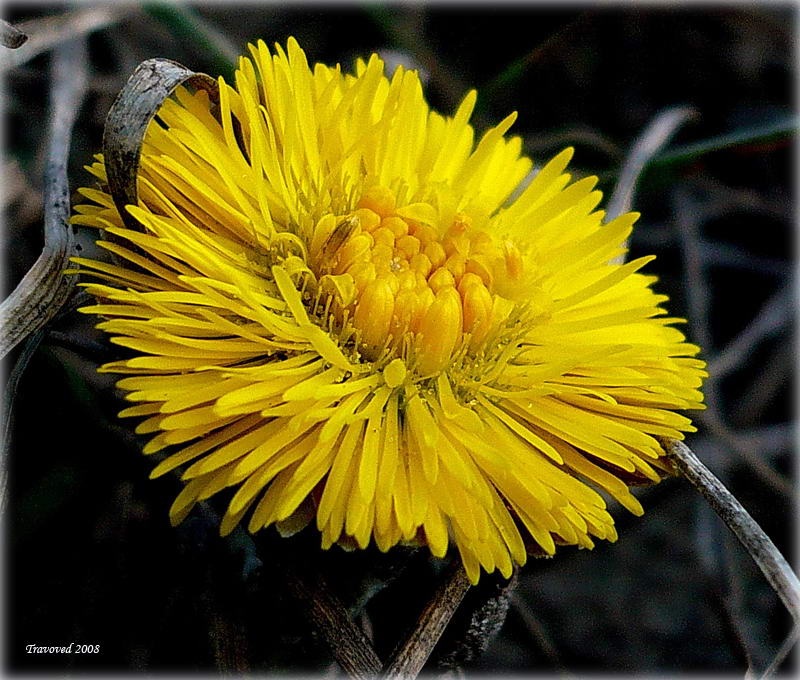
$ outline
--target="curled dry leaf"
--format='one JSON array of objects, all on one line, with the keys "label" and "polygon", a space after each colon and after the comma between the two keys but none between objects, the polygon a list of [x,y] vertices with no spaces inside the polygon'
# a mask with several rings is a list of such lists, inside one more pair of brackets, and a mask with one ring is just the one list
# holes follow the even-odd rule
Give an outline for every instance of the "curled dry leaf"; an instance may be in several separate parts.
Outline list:
[{"label": "curled dry leaf", "polygon": [[170,96],[178,86],[185,84],[207,91],[212,100],[218,100],[218,90],[216,81],[208,75],[191,71],[179,63],[166,59],[157,58],[143,61],[136,69],[114,102],[106,118],[103,140],[103,151],[110,192],[121,216],[129,228],[138,228],[136,221],[129,214],[124,206],[138,203],[137,184],[141,148],[148,125],[166,98]]},{"label": "curled dry leaf", "polygon": [[4,48],[16,49],[23,45],[28,40],[28,36],[24,33],[5,21],[0,20],[0,42]]}]

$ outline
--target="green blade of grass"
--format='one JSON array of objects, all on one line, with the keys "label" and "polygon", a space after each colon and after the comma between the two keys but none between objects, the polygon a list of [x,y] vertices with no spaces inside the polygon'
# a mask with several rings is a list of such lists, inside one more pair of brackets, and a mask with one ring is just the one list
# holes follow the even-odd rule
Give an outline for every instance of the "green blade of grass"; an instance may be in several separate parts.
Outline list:
[{"label": "green blade of grass", "polygon": [[792,115],[771,123],[741,129],[698,142],[681,146],[668,150],[651,160],[650,166],[662,166],[674,163],[689,161],[712,152],[744,145],[762,143],[779,139],[797,132],[799,120],[797,116]]},{"label": "green blade of grass", "polygon": [[[794,134],[798,131],[800,120],[797,115],[790,115],[776,121],[760,125],[743,128],[694,143],[673,147],[652,158],[645,164],[644,169],[665,168],[677,166],[688,163],[714,152],[754,144],[761,144],[779,140]],[[619,168],[611,171],[598,174],[600,182],[614,181],[619,175]]]}]

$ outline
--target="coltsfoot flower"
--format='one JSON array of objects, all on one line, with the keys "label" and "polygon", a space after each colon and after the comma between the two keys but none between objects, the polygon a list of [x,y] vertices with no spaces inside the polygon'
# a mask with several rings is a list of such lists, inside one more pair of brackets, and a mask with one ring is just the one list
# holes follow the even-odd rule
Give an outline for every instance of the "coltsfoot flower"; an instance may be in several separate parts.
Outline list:
[{"label": "coltsfoot flower", "polygon": [[76,208],[74,223],[96,227],[115,238],[99,242],[120,264],[75,258],[97,303],[81,310],[105,318],[98,326],[130,354],[99,369],[127,375],[117,383],[132,404],[121,417],[145,417],[135,431],[154,434],[143,452],[170,452],[152,471],[153,478],[180,467],[185,485],[169,512],[173,523],[181,523],[196,503],[232,487],[222,535],[245,519],[250,532],[275,524],[287,534],[315,520],[324,547],[377,545],[383,552],[400,542],[419,542],[441,557],[453,541],[472,582],[497,568],[505,577],[531,553],[553,555],[557,544],[592,548],[594,538],[616,540],[615,526],[600,490],[639,516],[643,508],[627,487],[632,483],[657,482],[666,466],[656,435],[681,439],[692,423],[674,410],[701,408],[704,365],[660,305],[667,299],[650,288],[656,278],[638,272],[652,257],[613,265],[638,215],[631,212],[604,224],[594,177],[574,182],[565,171],[573,150],[563,151],[541,168],[525,189],[518,189],[532,167],[519,138],[505,136],[517,116],[513,113],[476,141],[469,120],[477,95],[470,91],[451,118],[429,110],[417,73],[399,68],[388,78],[377,55],[357,64],[354,76],[320,63],[310,69],[303,50],[290,38],[286,50],[259,42],[240,63],[233,88],[219,78],[219,104],[212,106],[206,92],[182,90],[164,103],[143,144],[137,205],[126,208],[141,230],[126,228],[108,192],[102,157],[90,168],[101,187],[81,190],[89,202]]}]

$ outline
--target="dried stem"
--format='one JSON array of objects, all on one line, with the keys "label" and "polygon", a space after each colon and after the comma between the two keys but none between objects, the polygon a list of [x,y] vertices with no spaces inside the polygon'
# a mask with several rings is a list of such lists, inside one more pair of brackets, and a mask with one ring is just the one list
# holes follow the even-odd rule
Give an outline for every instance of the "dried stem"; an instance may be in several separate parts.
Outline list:
[{"label": "dried stem", "polygon": [[760,527],[739,502],[708,469],[685,444],[679,441],[665,438],[662,443],[667,454],[675,466],[705,498],[709,504],[737,537],[760,569],[773,589],[790,612],[796,623],[800,622],[800,582],[782,555]]},{"label": "dried stem", "polygon": [[37,55],[60,46],[65,43],[94,31],[105,28],[118,22],[135,11],[137,6],[126,3],[98,3],[54,16],[46,16],[17,24],[16,29],[26,34],[29,39],[16,50],[0,53],[0,74],[10,69],[25,63]]},{"label": "dried stem", "polygon": [[795,626],[784,640],[774,656],[771,662],[763,672],[760,678],[765,678],[769,677],[775,673],[779,667],[787,657],[800,637],[800,627]]},{"label": "dried stem", "polygon": [[0,517],[4,517],[8,498],[7,488],[8,484],[8,449],[12,435],[13,419],[13,404],[18,388],[20,380],[31,358],[38,347],[45,333],[44,329],[39,329],[27,338],[7,379],[4,389],[2,408],[2,427],[0,434]]},{"label": "dried stem", "polygon": [[366,636],[353,622],[339,598],[332,592],[320,574],[306,574],[295,565],[285,565],[285,578],[290,591],[305,607],[310,620],[323,636],[340,666],[350,678],[373,678],[380,672],[382,665],[380,660]]},{"label": "dried stem", "polygon": [[[676,190],[674,196],[675,214],[684,262],[687,301],[694,339],[709,352],[714,347],[708,320],[711,296],[705,274],[706,268],[701,252],[700,217],[701,211],[693,195],[687,190]],[[719,382],[713,370],[705,386],[708,409],[698,417],[711,431],[718,438],[737,453],[763,481],[785,496],[791,493],[790,485],[759,456],[753,454],[750,448],[743,446],[735,434],[724,421],[718,405]]]},{"label": "dried stem", "polygon": [[453,615],[471,586],[460,561],[456,559],[450,566],[438,590],[423,611],[414,629],[406,640],[393,654],[384,671],[384,678],[414,678],[419,674]]},{"label": "dried stem", "polygon": [[[607,207],[607,222],[630,210],[637,183],[645,167],[664,146],[683,123],[696,113],[693,109],[686,107],[673,107],[662,112],[652,121],[637,139],[624,161],[620,175]],[[621,255],[612,262],[621,264],[625,258]]]},{"label": "dried stem", "polygon": [[67,169],[71,130],[86,88],[86,49],[84,41],[70,41],[60,46],[54,53],[52,63],[50,117],[48,133],[48,150],[44,181],[44,247],[40,256],[16,288],[0,306],[0,359],[23,339],[44,326],[64,303],[72,290],[73,282],[63,274],[73,253],[74,237],[68,223],[70,208]]}]

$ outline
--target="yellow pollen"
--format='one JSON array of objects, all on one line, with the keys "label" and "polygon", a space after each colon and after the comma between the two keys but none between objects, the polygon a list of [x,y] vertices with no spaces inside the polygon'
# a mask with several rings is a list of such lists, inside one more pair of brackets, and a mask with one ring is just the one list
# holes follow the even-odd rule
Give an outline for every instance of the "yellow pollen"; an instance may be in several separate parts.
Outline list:
[{"label": "yellow pollen", "polygon": [[496,243],[488,233],[475,229],[468,213],[457,213],[446,228],[436,228],[438,211],[431,205],[416,202],[409,209],[398,205],[394,193],[385,186],[373,185],[364,191],[352,214],[341,216],[327,215],[319,220],[312,238],[311,265],[317,275],[333,274],[352,277],[355,294],[351,300],[335,300],[331,308],[340,321],[347,319],[356,332],[361,354],[370,361],[387,360],[384,377],[388,386],[395,387],[404,382],[407,368],[423,377],[435,375],[447,367],[460,347],[471,353],[479,352],[491,330],[505,315],[497,315],[495,301],[523,282],[524,260],[517,246],[511,241]]}]

